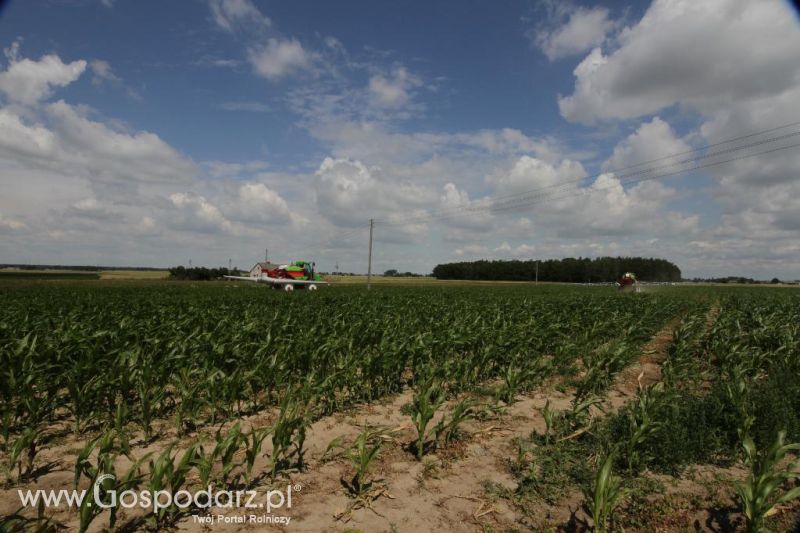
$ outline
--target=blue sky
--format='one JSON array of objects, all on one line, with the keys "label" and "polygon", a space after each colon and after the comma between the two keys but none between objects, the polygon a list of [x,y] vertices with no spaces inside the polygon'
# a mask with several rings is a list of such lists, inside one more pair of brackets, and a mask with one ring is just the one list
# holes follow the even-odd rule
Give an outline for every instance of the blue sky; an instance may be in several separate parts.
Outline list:
[{"label": "blue sky", "polygon": [[[644,183],[627,183],[619,168],[800,120],[798,97],[800,33],[787,1],[718,0],[696,4],[667,0],[636,2],[276,2],[248,0],[199,0],[178,2],[77,0],[66,2],[9,1],[0,13],[0,178],[0,262],[165,266],[183,263],[250,266],[268,245],[277,259],[313,258],[326,269],[365,271],[365,220],[377,217],[375,268],[428,272],[438,262],[473,259],[617,255],[662,256],[677,262],[686,274],[800,278],[797,149]],[[492,208],[496,197],[512,197],[545,186],[566,194],[507,213]],[[430,216],[453,208],[472,214],[445,219]]]}]

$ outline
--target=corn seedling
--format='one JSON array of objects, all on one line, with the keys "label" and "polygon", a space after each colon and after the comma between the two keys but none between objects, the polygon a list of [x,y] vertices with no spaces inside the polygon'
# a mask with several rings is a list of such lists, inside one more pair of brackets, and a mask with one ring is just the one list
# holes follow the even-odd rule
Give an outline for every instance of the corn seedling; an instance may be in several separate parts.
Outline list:
[{"label": "corn seedling", "polygon": [[369,470],[379,455],[384,443],[393,439],[393,432],[383,427],[370,427],[365,424],[362,430],[351,445],[344,445],[341,437],[334,439],[328,446],[324,455],[337,451],[348,459],[355,473],[352,479],[348,482],[343,482],[353,496],[361,498],[368,492],[374,489],[381,480],[369,480]]},{"label": "corn seedling", "polygon": [[309,401],[296,392],[290,391],[284,397],[281,403],[281,408],[277,419],[271,429],[273,450],[271,458],[272,462],[271,476],[274,480],[279,471],[293,464],[299,469],[304,469],[305,438],[307,429],[311,422],[311,407]]},{"label": "corn seedling", "polygon": [[566,412],[566,417],[568,421],[573,428],[581,427],[586,428],[591,424],[592,416],[591,409],[594,407],[601,408],[602,404],[602,399],[596,396],[592,396],[581,399],[576,396],[572,403],[571,410]]},{"label": "corn seedling", "polygon": [[544,419],[545,423],[545,443],[549,445],[552,433],[554,428],[556,413],[550,406],[550,400],[548,399],[545,404],[543,408],[539,410]]},{"label": "corn seedling", "polygon": [[778,497],[775,492],[785,483],[794,479],[800,479],[800,474],[796,471],[799,461],[795,461],[785,466],[780,465],[789,451],[800,452],[800,443],[790,444],[784,444],[786,435],[785,431],[781,431],[771,446],[765,450],[758,451],[754,442],[748,434],[741,443],[745,453],[745,461],[751,471],[744,482],[737,484],[736,489],[742,504],[743,511],[747,521],[747,530],[751,533],[762,532],[764,519],[772,513],[778,506],[800,497],[800,486],[796,486]]},{"label": "corn seedling", "polygon": [[427,378],[419,384],[410,404],[409,410],[413,425],[417,433],[417,438],[415,444],[415,455],[419,461],[424,456],[426,443],[430,440],[434,433],[428,429],[430,423],[445,401],[445,393],[440,383],[434,381],[433,379]]},{"label": "corn seedling", "polygon": [[437,442],[441,441],[444,446],[449,445],[459,437],[459,428],[462,423],[468,420],[476,418],[478,412],[475,400],[469,398],[465,398],[456,404],[449,417],[442,417],[434,430],[435,439]]},{"label": "corn seedling", "polygon": [[589,514],[592,518],[594,531],[601,533],[610,530],[613,511],[625,495],[624,491],[621,487],[621,479],[612,473],[614,458],[613,454],[608,454],[602,462],[596,473],[593,484],[590,490],[584,490],[584,495],[586,499],[585,505]]},{"label": "corn seedling", "polygon": [[660,383],[640,388],[639,393],[636,400],[632,404],[627,414],[629,429],[629,438],[624,444],[629,474],[633,472],[634,465],[640,462],[639,447],[661,429],[662,424],[653,418],[653,412],[663,387]]},{"label": "corn seedling", "polygon": [[[184,485],[188,472],[195,466],[197,458],[197,443],[185,450],[179,461],[177,452],[173,455],[173,445],[168,446],[154,461],[149,462],[149,470],[148,489],[156,498],[159,491],[170,490],[173,495],[179,491]],[[152,525],[158,528],[162,528],[181,513],[181,509],[173,505],[169,507],[159,507],[151,517]]]},{"label": "corn seedling", "polygon": [[[237,422],[228,432],[223,434],[221,429],[215,433],[214,447],[210,453],[206,454],[202,445],[197,448],[196,464],[201,483],[205,486],[214,481],[218,486],[228,487],[230,475],[241,465],[235,460],[235,456],[245,438]],[[215,469],[218,463],[220,468]],[[235,479],[229,482],[236,483]]]},{"label": "corn seedling", "polygon": [[251,476],[255,461],[260,455],[264,440],[270,435],[271,428],[254,428],[248,433],[244,435],[244,439],[246,447],[245,452],[245,479],[249,484],[251,480]]},{"label": "corn seedling", "polygon": [[[114,430],[110,430],[86,444],[79,453],[75,466],[74,479],[74,487],[77,488],[81,477],[87,477],[91,491],[97,483],[101,501],[105,502],[107,494],[113,490],[118,494],[138,485],[140,481],[140,467],[150,457],[149,453],[135,461],[122,478],[117,478],[114,464],[117,456],[117,451],[119,447],[115,444],[118,438]],[[78,512],[79,518],[79,531],[86,531],[90,524],[103,510],[102,506],[92,504],[93,498],[85,497],[81,502]],[[113,504],[110,509],[109,525],[113,528],[116,521],[118,508]],[[96,460],[93,464],[90,457],[96,450]]]}]

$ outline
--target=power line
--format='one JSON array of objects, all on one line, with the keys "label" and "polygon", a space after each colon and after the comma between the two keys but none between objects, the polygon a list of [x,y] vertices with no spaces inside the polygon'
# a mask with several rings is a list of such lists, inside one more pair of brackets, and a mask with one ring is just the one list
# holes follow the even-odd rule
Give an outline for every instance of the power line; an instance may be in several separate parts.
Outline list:
[{"label": "power line", "polygon": [[[562,181],[556,184],[539,187],[525,191],[492,197],[489,201],[495,202],[554,188],[562,188],[577,183],[594,179],[605,173],[613,173],[618,174],[624,170],[634,168],[691,153],[700,152],[707,149],[773,132],[800,124],[800,120],[792,123],[729,139],[694,149],[676,153],[642,162],[617,169],[613,169],[576,179]],[[688,159],[684,161],[637,171],[635,175],[666,167],[693,161],[699,157],[706,158],[726,152],[735,151],[770,142],[774,142],[782,139],[800,134],[800,132],[793,132],[789,134],[758,141],[744,145]],[[440,209],[427,215],[389,221],[377,219],[378,224],[399,224],[407,221],[426,220],[431,216],[464,210],[469,210],[474,206],[466,205]],[[621,175],[626,178],[629,174]]]},{"label": "power line", "polygon": [[[694,167],[681,169],[656,175],[633,179],[626,181],[620,184],[625,185],[658,179],[670,176],[716,166],[726,163],[772,153],[792,148],[800,147],[800,143],[788,145],[761,151],[756,153],[743,155],[736,157],[694,166]],[[532,199],[500,207],[490,206],[483,210],[492,212],[512,210],[530,206],[543,201],[549,201],[584,195],[603,190],[609,189],[616,186],[616,183],[611,185],[588,189],[581,189],[577,195],[573,193],[559,196],[542,196]],[[430,221],[451,218],[460,214],[456,213],[448,216],[438,217]],[[475,212],[465,213],[470,215],[475,214]]]},{"label": "power line", "polygon": [[[526,198],[539,198],[547,195],[549,190],[566,188],[572,185],[596,178],[605,173],[599,173],[594,175],[572,180],[566,180],[562,182],[518,193],[493,197],[482,203],[462,206],[437,211],[426,215],[396,220],[376,220],[380,225],[389,226],[426,222],[456,216],[462,212],[468,213],[501,210],[506,203],[515,203]],[[738,152],[766,144],[773,143],[800,135],[800,131],[795,131],[786,134],[756,141],[739,146],[716,151],[664,165],[659,165],[628,173],[623,173],[616,176],[620,181],[673,167],[692,163],[726,154]],[[666,173],[662,177],[696,169],[695,166]],[[716,144],[718,146],[736,140],[753,137],[758,134],[752,134]],[[688,152],[685,152],[659,158],[659,160],[675,157]],[[777,128],[758,133],[761,134],[772,131]],[[770,150],[762,153],[769,153],[774,150]]]},{"label": "power line", "polygon": [[651,163],[656,162],[678,156],[700,151],[745,139],[784,129],[795,126],[800,125],[800,121],[797,121],[772,128],[729,139],[706,145],[702,147],[679,152],[669,155],[630,165],[611,171],[614,172],[624,170]]}]

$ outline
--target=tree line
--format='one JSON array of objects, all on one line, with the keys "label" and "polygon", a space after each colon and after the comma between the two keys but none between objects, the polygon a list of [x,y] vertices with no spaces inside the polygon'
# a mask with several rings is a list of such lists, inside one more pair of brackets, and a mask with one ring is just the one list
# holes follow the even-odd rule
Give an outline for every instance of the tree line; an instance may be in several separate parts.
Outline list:
[{"label": "tree line", "polygon": [[534,260],[485,260],[440,264],[433,269],[433,276],[439,279],[510,281],[532,281],[537,279],[537,264],[538,266],[538,280],[543,281],[581,283],[616,282],[625,272],[633,272],[639,281],[672,282],[681,280],[681,269],[666,259],[634,257],[609,257],[587,258],[579,257],[538,261]]},{"label": "tree line", "polygon": [[183,266],[178,266],[169,269],[170,279],[197,281],[206,281],[219,279],[226,275],[241,275],[237,269],[230,269],[221,267],[217,268],[195,267],[187,268]]}]

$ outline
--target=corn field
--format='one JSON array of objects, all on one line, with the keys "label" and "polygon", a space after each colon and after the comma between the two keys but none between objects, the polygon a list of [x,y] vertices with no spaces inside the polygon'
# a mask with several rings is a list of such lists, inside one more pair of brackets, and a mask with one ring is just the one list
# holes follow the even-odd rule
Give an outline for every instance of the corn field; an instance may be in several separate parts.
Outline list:
[{"label": "corn field", "polygon": [[[745,501],[742,525],[757,531],[774,505],[790,505],[795,475],[771,463],[766,473],[755,449],[768,449],[781,434],[781,444],[800,441],[800,402],[790,395],[800,381],[800,299],[794,291],[690,289],[675,288],[633,295],[611,293],[603,288],[545,286],[383,287],[368,293],[354,286],[290,295],[232,284],[141,283],[137,284],[45,283],[16,282],[0,286],[0,461],[6,490],[34,486],[53,469],[51,452],[66,442],[81,443],[80,452],[64,457],[76,487],[92,486],[101,474],[115,474],[114,481],[102,485],[103,492],[141,486],[155,490],[208,486],[253,488],[309,470],[308,430],[317,421],[411,391],[407,406],[408,439],[390,428],[360,426],[348,445],[333,443],[352,464],[347,494],[366,508],[377,490],[392,490],[370,470],[396,442],[414,462],[445,453],[469,436],[468,426],[501,419],[516,401],[555,382],[574,399],[567,410],[543,407],[548,431],[520,437],[516,459],[509,454],[507,467],[519,483],[512,500],[519,509],[544,501],[555,502],[572,488],[587,495],[587,527],[611,531],[634,513],[613,509],[633,500],[626,488],[648,471],[679,475],[689,464],[748,464],[754,472],[737,489],[742,494],[766,482],[774,491],[757,502]],[[123,522],[113,511],[84,506],[67,517],[5,506],[3,523],[9,530],[114,528],[159,529],[185,521],[188,512],[173,506]],[[635,399],[603,415],[606,394],[641,353],[644,345],[669,322],[675,324],[657,385],[639,386]],[[239,424],[264,412],[271,413],[269,425]],[[579,466],[567,467],[547,463],[562,454]],[[595,485],[613,479],[614,488]]]}]

